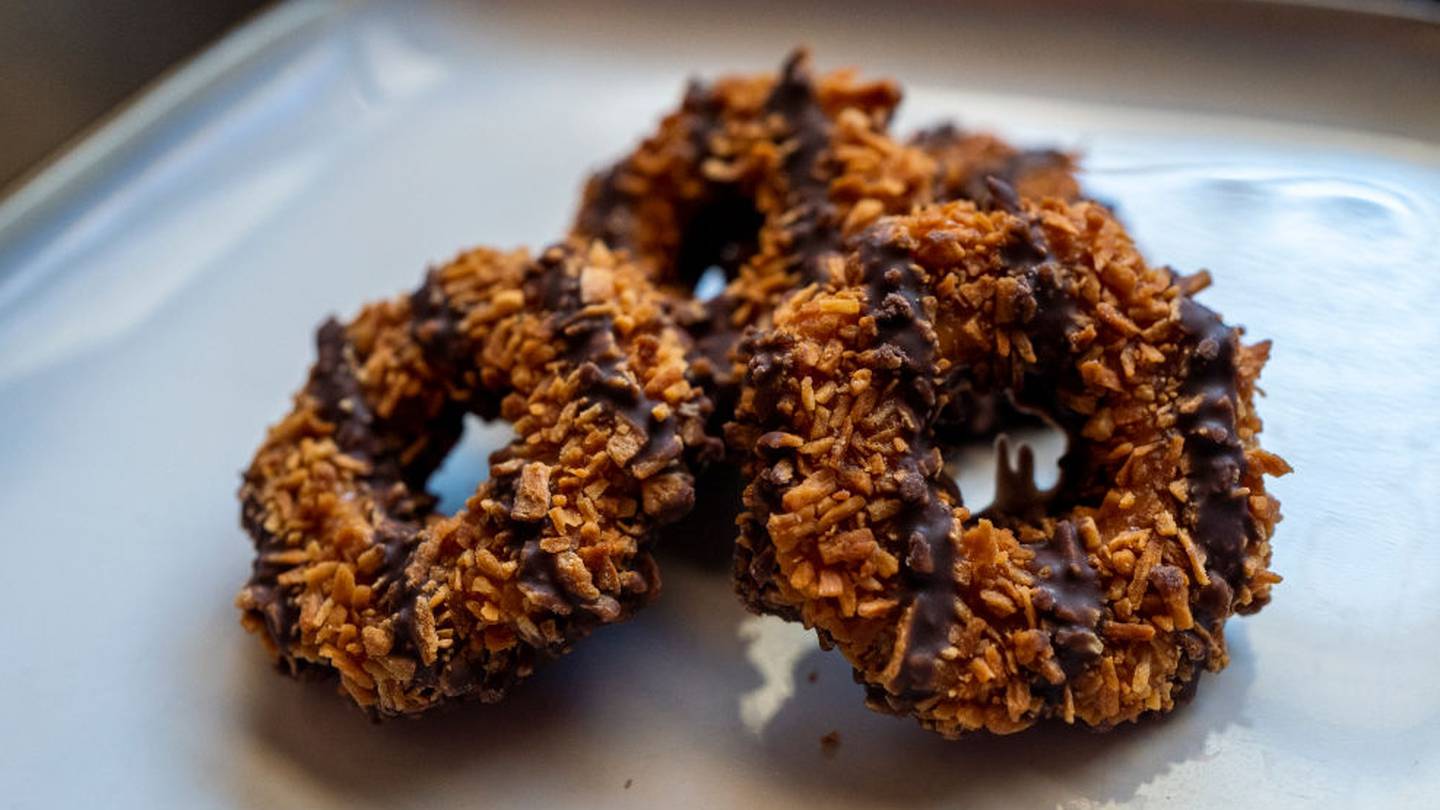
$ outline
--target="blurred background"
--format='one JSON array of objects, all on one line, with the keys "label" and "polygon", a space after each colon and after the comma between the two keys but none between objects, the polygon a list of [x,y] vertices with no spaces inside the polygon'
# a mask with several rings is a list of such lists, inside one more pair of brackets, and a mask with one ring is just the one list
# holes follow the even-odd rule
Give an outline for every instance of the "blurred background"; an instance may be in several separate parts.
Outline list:
[{"label": "blurred background", "polygon": [[8,0],[0,4],[0,190],[12,185],[53,152],[82,133],[169,68],[186,59],[269,3],[247,0],[130,0],[126,2],[94,2],[90,0]]},{"label": "blurred background", "polygon": [[[249,0],[132,0],[123,3],[83,0],[10,0],[0,4],[0,197],[13,188],[47,159],[170,69],[201,50],[235,26],[275,3]],[[1351,9],[1433,21],[1440,20],[1440,0],[1239,0],[1256,5],[1282,7],[1299,5]],[[1234,5],[1236,0],[1172,0],[1171,6]],[[1057,5],[1039,0],[1023,0],[1002,6],[1038,8]],[[972,3],[993,8],[994,2]]]}]

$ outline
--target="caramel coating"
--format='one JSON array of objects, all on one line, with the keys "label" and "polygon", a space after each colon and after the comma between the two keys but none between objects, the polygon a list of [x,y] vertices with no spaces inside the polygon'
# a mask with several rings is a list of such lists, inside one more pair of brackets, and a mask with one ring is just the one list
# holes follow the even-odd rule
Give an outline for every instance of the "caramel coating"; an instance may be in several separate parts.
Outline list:
[{"label": "caramel coating", "polygon": [[[737,588],[752,609],[803,621],[851,661],[874,709],[912,715],[946,737],[980,729],[1009,734],[1049,717],[1104,728],[1170,710],[1194,688],[1200,671],[1225,667],[1224,621],[1230,614],[1258,611],[1280,578],[1267,568],[1279,504],[1265,492],[1264,476],[1288,472],[1286,462],[1260,448],[1252,397],[1269,344],[1241,345],[1238,333],[1190,298],[1208,279],[1180,277],[1145,262],[1115,219],[1097,204],[1018,200],[1004,183],[993,183],[993,210],[960,201],[879,220],[829,270],[826,281],[798,292],[775,311],[773,327],[745,341],[746,383],[727,440],[746,457],[747,485],[736,563]],[[1021,406],[1042,412],[1071,437],[1060,486],[1047,503],[1019,501],[975,516],[944,469],[935,429],[939,416],[961,390],[1008,393]]]},{"label": "caramel coating", "polygon": [[[433,271],[416,294],[366,306],[349,324],[327,323],[319,330],[317,361],[291,412],[269,431],[242,484],[243,522],[258,547],[252,578],[236,600],[246,627],[261,636],[285,670],[338,674],[344,693],[376,715],[415,714],[450,699],[498,700],[511,685],[600,625],[624,620],[654,597],[660,584],[649,550],[656,528],[687,513],[695,498],[691,467],[719,450],[703,429],[711,404],[687,374],[688,337],[665,316],[665,300],[639,269],[598,244],[569,242],[531,260],[522,252],[472,251]],[[459,435],[467,411],[511,421],[517,438],[491,457],[490,475],[456,515],[437,515],[423,485]]]}]

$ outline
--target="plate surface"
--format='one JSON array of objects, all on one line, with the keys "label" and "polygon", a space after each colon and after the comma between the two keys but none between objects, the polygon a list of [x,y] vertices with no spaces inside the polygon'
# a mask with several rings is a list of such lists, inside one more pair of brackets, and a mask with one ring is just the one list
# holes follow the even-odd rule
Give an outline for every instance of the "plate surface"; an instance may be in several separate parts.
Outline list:
[{"label": "plate surface", "polygon": [[[1007,12],[922,6],[915,15],[734,6],[704,12],[633,6],[603,14],[581,5],[464,12],[446,6],[288,5],[264,16],[176,75],[0,210],[0,522],[8,573],[0,635],[0,806],[403,806],[878,806],[1425,805],[1440,794],[1440,541],[1440,228],[1440,42],[1434,26],[1329,11],[1215,4],[1194,18],[1119,2],[1104,23],[1034,2]],[[1264,613],[1230,623],[1233,663],[1175,717],[1100,736],[1062,727],[948,743],[905,721],[868,713],[843,661],[798,627],[745,615],[712,554],[664,551],[665,597],[631,624],[603,631],[496,706],[469,706],[427,720],[372,725],[323,686],[281,680],[239,626],[230,600],[249,570],[250,544],[237,525],[237,474],[306,371],[316,322],[417,283],[421,268],[473,243],[541,245],[563,232],[585,172],[622,153],[677,97],[687,74],[772,67],[802,37],[824,67],[854,63],[907,85],[901,131],[952,116],[1027,141],[1084,150],[1089,191],[1116,204],[1149,257],[1184,270],[1209,267],[1217,282],[1201,299],[1276,347],[1264,377],[1265,443],[1298,470],[1273,485],[1288,517],[1278,530],[1274,567],[1287,578]],[[452,502],[473,485],[494,432],[476,431],[436,484]],[[841,744],[827,756],[818,740],[833,729]]]}]

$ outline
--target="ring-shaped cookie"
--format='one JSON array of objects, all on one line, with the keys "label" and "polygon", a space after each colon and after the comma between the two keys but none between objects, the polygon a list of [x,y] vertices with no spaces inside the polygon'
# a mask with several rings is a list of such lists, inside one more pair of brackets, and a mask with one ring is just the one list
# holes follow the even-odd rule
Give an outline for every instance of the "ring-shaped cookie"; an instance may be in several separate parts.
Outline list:
[{"label": "ring-shaped cookie", "polygon": [[[516,681],[600,625],[623,620],[655,595],[659,583],[649,551],[656,527],[684,515],[695,499],[691,466],[719,450],[704,432],[710,401],[688,376],[689,338],[668,319],[666,302],[640,269],[600,245],[571,242],[551,248],[534,261],[521,253],[474,250],[433,271],[416,294],[367,306],[348,325],[330,321],[318,331],[318,358],[289,415],[273,427],[246,473],[241,491],[243,522],[257,546],[253,577],[237,598],[247,627],[262,636],[286,671],[338,674],[342,687],[358,704],[380,715],[412,714],[453,699],[496,700]],[[492,456],[488,478],[456,515],[438,515],[423,485],[458,438],[465,413],[509,420],[517,437]]]},{"label": "ring-shaped cookie", "polygon": [[[1269,344],[1243,345],[1235,331],[1192,298],[1206,277],[1182,278],[1145,262],[1105,207],[1090,203],[1022,202],[997,182],[991,210],[956,202],[878,221],[828,273],[829,280],[797,293],[776,311],[772,327],[746,341],[747,376],[729,441],[748,457],[745,508],[736,562],[737,588],[753,609],[805,622],[850,659],[874,709],[910,715],[948,737],[979,729],[1012,733],[1048,716],[1102,728],[1170,709],[1193,689],[1200,671],[1226,665],[1223,624],[1232,613],[1259,610],[1279,578],[1267,568],[1278,503],[1265,492],[1263,475],[1287,472],[1285,462],[1260,448],[1252,396]],[[1011,500],[1006,509],[972,516],[944,467],[936,419],[959,390],[1002,392],[1061,426],[1071,439],[1057,491],[1044,503]]]}]

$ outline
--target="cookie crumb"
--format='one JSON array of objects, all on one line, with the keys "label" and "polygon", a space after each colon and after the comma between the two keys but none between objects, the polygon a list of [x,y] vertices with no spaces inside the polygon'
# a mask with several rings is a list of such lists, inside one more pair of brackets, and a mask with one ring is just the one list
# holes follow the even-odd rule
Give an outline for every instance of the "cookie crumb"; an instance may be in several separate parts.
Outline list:
[{"label": "cookie crumb", "polygon": [[806,678],[807,682],[812,683],[816,683],[818,680],[818,672],[812,669],[808,674]]},{"label": "cookie crumb", "polygon": [[833,758],[836,754],[840,745],[841,739],[839,732],[835,730],[831,730],[820,738],[820,742],[822,754],[828,758]]},{"label": "cookie crumb", "polygon": [[627,778],[624,783],[624,789],[628,790],[632,786],[633,782],[633,778]]}]

